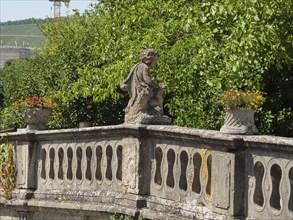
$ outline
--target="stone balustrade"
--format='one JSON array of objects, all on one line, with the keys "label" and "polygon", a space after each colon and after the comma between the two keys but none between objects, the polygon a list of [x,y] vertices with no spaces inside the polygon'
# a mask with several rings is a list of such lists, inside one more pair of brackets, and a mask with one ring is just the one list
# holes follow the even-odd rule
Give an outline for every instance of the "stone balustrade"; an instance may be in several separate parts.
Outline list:
[{"label": "stone balustrade", "polygon": [[80,219],[108,219],[110,214],[119,213],[151,219],[239,219],[243,218],[254,219],[293,219],[293,139],[259,135],[255,136],[227,135],[220,132],[171,126],[144,126],[123,124],[125,125],[73,129],[42,131],[29,131],[23,130],[5,135],[5,138],[13,142],[17,169],[17,188],[14,192],[12,200],[0,199],[0,219]]},{"label": "stone balustrade", "polygon": [[[246,177],[247,179],[246,192],[248,216],[252,216],[258,219],[293,219],[293,156],[290,148],[285,148],[281,139],[279,144],[271,147],[269,142],[265,142],[259,143],[260,139],[255,142],[247,149],[246,166]],[[262,148],[257,147],[261,143]]]}]

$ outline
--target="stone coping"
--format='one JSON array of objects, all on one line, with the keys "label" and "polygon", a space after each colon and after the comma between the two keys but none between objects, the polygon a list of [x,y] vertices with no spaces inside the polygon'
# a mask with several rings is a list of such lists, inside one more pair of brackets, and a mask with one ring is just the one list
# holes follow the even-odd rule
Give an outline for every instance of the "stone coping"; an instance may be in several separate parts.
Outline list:
[{"label": "stone coping", "polygon": [[171,125],[153,125],[131,124],[121,124],[119,125],[101,126],[95,127],[49,130],[43,130],[39,131],[33,130],[20,129],[16,132],[11,132],[6,134],[2,134],[2,136],[7,137],[12,140],[19,141],[33,141],[68,140],[80,140],[110,137],[116,138],[127,137],[147,138],[151,137],[152,138],[172,140],[183,142],[189,142],[206,146],[209,146],[231,150],[257,149],[261,149],[277,151],[285,151],[293,153],[293,138],[265,135],[236,135],[221,133],[220,131],[199,129],[194,128],[182,127]]}]

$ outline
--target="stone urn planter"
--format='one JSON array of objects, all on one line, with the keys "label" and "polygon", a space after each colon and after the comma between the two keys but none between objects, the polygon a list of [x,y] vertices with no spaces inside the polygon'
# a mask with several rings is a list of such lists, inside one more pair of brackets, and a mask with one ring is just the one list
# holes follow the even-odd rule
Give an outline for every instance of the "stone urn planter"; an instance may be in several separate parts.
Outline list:
[{"label": "stone urn planter", "polygon": [[259,132],[255,125],[254,120],[254,110],[246,108],[236,108],[232,109],[227,109],[226,111],[225,120],[224,124],[220,130],[220,132],[231,134],[244,134],[242,135],[258,134]]},{"label": "stone urn planter", "polygon": [[79,128],[83,128],[90,127],[92,126],[91,122],[85,121],[81,121],[83,122],[79,122]]},{"label": "stone urn planter", "polygon": [[23,115],[23,116],[27,124],[26,130],[45,130],[46,128],[45,124],[47,123],[50,117],[51,113],[52,110],[50,109],[31,108],[25,109],[24,108]]}]

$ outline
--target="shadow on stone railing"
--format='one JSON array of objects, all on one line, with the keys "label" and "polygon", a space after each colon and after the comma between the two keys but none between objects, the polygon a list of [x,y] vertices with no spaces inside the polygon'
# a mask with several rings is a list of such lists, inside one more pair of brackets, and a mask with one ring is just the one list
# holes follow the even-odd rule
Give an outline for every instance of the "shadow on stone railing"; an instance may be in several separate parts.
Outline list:
[{"label": "shadow on stone railing", "polygon": [[293,219],[293,139],[268,136],[250,136],[226,135],[216,131],[182,128],[174,126],[153,126],[119,125],[114,126],[48,131],[28,131],[9,133],[7,138],[15,143],[14,149],[17,169],[17,188],[14,192],[12,201],[1,198],[0,216],[20,216],[20,213],[29,213],[30,219],[54,219],[66,219],[60,216],[80,216],[107,218],[108,213],[120,213],[152,219],[215,219],[251,218],[282,219]]}]

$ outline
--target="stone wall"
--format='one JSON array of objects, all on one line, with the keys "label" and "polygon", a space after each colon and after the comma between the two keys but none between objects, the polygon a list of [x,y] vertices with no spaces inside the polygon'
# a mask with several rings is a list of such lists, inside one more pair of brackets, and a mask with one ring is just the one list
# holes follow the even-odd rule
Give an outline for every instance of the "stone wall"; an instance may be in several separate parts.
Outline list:
[{"label": "stone wall", "polygon": [[[14,133],[10,133],[5,137],[14,142],[14,146],[17,169],[17,188],[14,192],[12,200],[0,199],[0,219],[9,219],[10,215],[17,219],[108,219],[110,214],[119,213],[151,219],[237,219],[241,218],[258,219],[262,218],[271,219],[293,219],[293,139],[269,136],[254,136],[226,135],[216,131],[185,128],[174,126],[152,126],[119,125],[113,126],[44,131],[30,131],[22,130]],[[21,218],[24,214],[28,217]]]},{"label": "stone wall", "polygon": [[31,57],[31,49],[27,48],[9,47],[2,47],[1,45],[0,50],[0,68],[4,66],[5,62],[6,62],[13,59],[18,59],[23,58],[27,59]]}]

